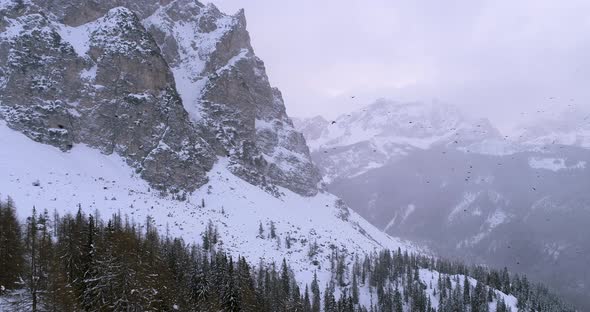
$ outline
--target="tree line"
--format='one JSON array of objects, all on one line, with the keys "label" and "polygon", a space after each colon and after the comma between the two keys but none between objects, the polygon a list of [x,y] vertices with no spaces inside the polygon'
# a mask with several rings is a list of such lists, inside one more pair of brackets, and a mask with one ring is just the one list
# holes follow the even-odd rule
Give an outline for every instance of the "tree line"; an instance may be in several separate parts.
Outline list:
[{"label": "tree line", "polygon": [[[334,249],[330,257],[331,278],[322,285],[316,274],[309,284],[298,283],[288,262],[250,264],[242,257],[233,257],[217,248],[221,238],[215,225],[209,222],[201,237],[201,244],[188,244],[183,239],[160,234],[150,217],[139,225],[120,214],[114,214],[104,221],[96,214],[87,216],[79,206],[77,213],[60,216],[57,212],[37,211],[35,207],[22,225],[17,216],[14,202],[10,198],[0,202],[0,310],[13,311],[246,311],[358,312],[447,311],[490,312],[490,302],[495,302],[495,312],[510,311],[496,289],[518,298],[518,311],[573,311],[542,286],[530,283],[525,276],[510,275],[507,270],[497,271],[482,267],[468,267],[458,262],[452,262],[406,252],[385,250],[360,257],[349,257],[345,251]],[[276,235],[272,225],[269,235]]]}]

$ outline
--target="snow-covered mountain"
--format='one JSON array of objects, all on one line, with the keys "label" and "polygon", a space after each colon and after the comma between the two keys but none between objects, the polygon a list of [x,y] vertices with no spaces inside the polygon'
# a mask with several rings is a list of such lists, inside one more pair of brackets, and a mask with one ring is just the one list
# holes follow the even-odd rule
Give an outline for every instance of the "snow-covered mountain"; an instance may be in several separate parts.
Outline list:
[{"label": "snow-covered mountain", "polygon": [[[209,220],[219,224],[223,248],[233,254],[245,256],[255,264],[260,260],[278,263],[285,257],[297,267],[299,280],[306,283],[314,272],[327,277],[329,256],[335,250],[350,256],[386,249],[422,250],[414,245],[386,235],[360,217],[335,196],[318,189],[319,173],[312,163],[304,137],[294,129],[278,90],[271,87],[262,61],[256,57],[250,44],[243,10],[234,15],[225,15],[214,6],[188,0],[166,1],[149,0],[84,2],[66,1],[0,1],[0,145],[4,147],[0,153],[0,190],[3,196],[11,196],[26,216],[34,205],[40,210],[75,211],[79,205],[88,213],[110,214],[119,211],[139,221],[153,215],[162,232],[169,231],[190,241],[198,240]],[[280,238],[275,240],[257,238],[260,224],[267,229],[272,221]],[[313,256],[308,256],[310,245],[317,243],[321,250]],[[280,247],[288,236],[292,241],[291,248]]]},{"label": "snow-covered mountain", "polygon": [[125,158],[155,189],[176,193],[193,191],[207,182],[207,174],[219,156],[229,157],[229,170],[245,179],[264,188],[282,186],[307,196],[316,194],[319,177],[310,161],[308,149],[301,134],[295,131],[286,113],[280,92],[269,84],[263,62],[256,57],[250,44],[243,10],[232,16],[221,13],[216,7],[188,0],[168,1],[103,1],[80,4],[75,1],[3,1],[0,42],[0,64],[2,73],[1,114],[11,128],[21,131],[34,141],[55,145],[65,152],[81,142],[109,154],[115,153]]},{"label": "snow-covered mountain", "polygon": [[[498,145],[504,145],[503,139],[498,131],[486,120],[471,120],[463,115],[458,109],[450,105],[437,102],[425,103],[418,102],[401,103],[383,99],[357,111],[341,115],[334,120],[328,121],[320,117],[305,119],[294,119],[296,127],[304,133],[317,163],[323,171],[324,176],[327,181],[359,175],[369,170],[381,167],[390,161],[405,157],[413,151],[420,149],[428,149],[435,146],[451,146],[467,149],[479,149],[482,142]],[[509,148],[501,146],[497,148]]]},{"label": "snow-covered mountain", "polygon": [[424,149],[437,144],[446,143],[452,139],[455,140],[455,135],[460,135],[463,143],[484,138],[499,136],[498,132],[493,128],[487,120],[472,121],[466,118],[456,107],[435,101],[428,103],[417,102],[403,103],[381,99],[366,107],[348,114],[344,114],[329,122],[320,117],[311,118],[306,120],[296,119],[298,126],[305,134],[311,149],[316,150],[338,146],[345,146],[367,141],[389,145],[393,144],[410,146]]},{"label": "snow-covered mountain", "polygon": [[[2,194],[11,196],[25,215],[34,207],[64,214],[68,212],[75,213],[79,204],[86,212],[107,217],[118,212],[125,214],[137,221],[145,220],[149,216],[153,217],[162,232],[168,231],[170,235],[183,237],[190,241],[199,240],[210,220],[219,226],[223,249],[233,254],[244,256],[254,264],[260,261],[280,263],[285,256],[296,266],[298,277],[307,282],[316,270],[321,278],[329,275],[329,256],[334,248],[351,255],[381,250],[385,248],[395,249],[400,248],[415,252],[422,250],[411,244],[389,236],[377,229],[352,211],[336,196],[323,192],[311,197],[305,197],[283,188],[279,188],[283,196],[277,197],[239,178],[228,170],[228,158],[220,158],[209,172],[207,184],[181,201],[169,196],[162,196],[144,180],[118,155],[106,155],[95,149],[85,145],[78,145],[65,153],[52,146],[37,143],[6,126],[5,122],[0,121],[0,145],[12,147],[0,150],[0,163]],[[268,232],[271,222],[275,224],[278,240],[258,238],[260,223]],[[314,257],[307,256],[312,243],[321,247]],[[283,244],[286,237],[291,237],[291,246],[288,250]]]},{"label": "snow-covered mountain", "polygon": [[[270,85],[264,65],[251,48],[244,12],[226,16],[215,7],[190,0],[118,0],[88,1],[2,0],[0,6],[0,147],[0,193],[13,198],[21,216],[28,215],[32,207],[62,213],[73,212],[80,208],[90,214],[106,216],[118,211],[138,222],[152,216],[162,233],[184,237],[188,242],[199,241],[210,220],[218,226],[221,244],[217,247],[232,254],[244,256],[252,263],[289,261],[299,282],[308,283],[316,272],[324,286],[331,277],[333,254],[337,253],[350,265],[357,257],[385,249],[400,249],[418,253],[431,253],[427,249],[388,235],[366,221],[336,196],[325,191],[320,184],[321,176],[313,162],[304,136],[296,130],[286,111],[280,91]],[[485,138],[499,139],[487,121],[470,124],[449,108],[434,112],[428,124],[414,121],[423,109],[383,102],[373,107],[382,117],[361,113],[340,118],[336,124],[357,121],[363,126],[333,129],[331,122],[319,125],[332,135],[327,141],[309,139],[318,154],[321,148],[341,146],[355,153],[354,146],[368,145],[383,157],[377,165],[382,167],[390,158],[390,151],[401,148],[406,152],[442,145],[468,146]],[[492,308],[501,297],[515,311],[516,299],[492,289],[495,299],[486,303]],[[418,275],[424,286],[438,276],[438,272],[419,270]],[[261,229],[275,228],[277,239],[259,235]],[[367,287],[362,295],[362,304],[370,306],[372,296]],[[365,131],[353,141],[347,137],[359,127]],[[356,175],[374,165],[359,162]],[[399,120],[399,124],[390,128],[390,120]],[[434,290],[431,286],[427,293],[434,298]]]},{"label": "snow-covered mountain", "polygon": [[[586,242],[590,232],[584,224],[590,217],[590,198],[587,191],[590,187],[590,151],[583,148],[584,131],[578,132],[579,127],[570,127],[572,135],[554,131],[561,125],[570,124],[568,120],[541,125],[519,138],[502,136],[489,122],[469,120],[447,105],[380,101],[360,110],[328,122],[318,118],[299,120],[296,125],[312,143],[312,156],[326,177],[327,189],[341,197],[356,211],[372,223],[390,234],[424,243],[438,252],[451,257],[459,256],[469,261],[484,262],[497,267],[504,266],[548,283],[584,306],[589,306],[586,296],[590,280],[587,276],[578,274],[590,260]],[[566,141],[569,135],[580,139]],[[555,141],[557,133],[562,140]]]}]

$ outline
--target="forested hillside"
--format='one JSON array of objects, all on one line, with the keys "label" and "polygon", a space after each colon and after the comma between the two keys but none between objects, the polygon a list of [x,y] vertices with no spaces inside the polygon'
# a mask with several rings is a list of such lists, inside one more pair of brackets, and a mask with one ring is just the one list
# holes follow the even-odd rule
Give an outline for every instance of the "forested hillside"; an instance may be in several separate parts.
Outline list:
[{"label": "forested hillside", "polygon": [[[104,222],[99,216],[84,214],[80,208],[77,214],[60,216],[57,212],[40,211],[34,208],[23,225],[16,215],[14,202],[9,198],[0,205],[0,278],[2,311],[320,311],[470,311],[474,312],[495,311],[530,311],[571,311],[541,285],[531,285],[525,276],[511,275],[506,270],[498,271],[480,267],[467,267],[461,264],[400,251],[385,250],[360,258],[349,264],[335,249],[330,258],[332,276],[327,285],[321,285],[315,277],[309,286],[297,282],[288,262],[251,264],[241,257],[234,258],[223,251],[223,243],[217,233],[217,226],[211,222],[201,237],[202,244],[187,244],[182,239],[159,234],[150,217],[141,224],[117,213]],[[262,227],[260,235],[272,235],[272,228],[266,234]]]}]

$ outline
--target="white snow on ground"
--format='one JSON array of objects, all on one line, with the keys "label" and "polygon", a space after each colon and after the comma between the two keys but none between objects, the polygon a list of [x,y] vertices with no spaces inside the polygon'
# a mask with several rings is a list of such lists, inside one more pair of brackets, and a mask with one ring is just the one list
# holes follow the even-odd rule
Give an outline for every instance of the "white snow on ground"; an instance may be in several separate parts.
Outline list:
[{"label": "white snow on ground", "polygon": [[413,204],[409,204],[406,209],[405,208],[403,219],[402,217],[402,222],[404,222],[409,216],[410,215],[415,211],[415,205]]},{"label": "white snow on ground", "polygon": [[552,243],[545,243],[543,248],[544,252],[551,256],[555,261],[557,261],[562,251],[572,245],[565,243],[554,242],[550,242]]},{"label": "white snow on ground", "polygon": [[505,222],[508,218],[508,216],[503,210],[497,209],[494,213],[486,219],[486,224],[489,226],[490,230]]},{"label": "white snow on ground", "polygon": [[395,226],[395,223],[397,219],[397,211],[392,218],[388,223],[383,230],[385,232],[387,232],[394,224]]},{"label": "white snow on ground", "polygon": [[[16,20],[6,19],[9,24],[7,26],[1,34],[0,32],[0,38],[5,39],[13,39],[18,36],[22,34],[25,28],[23,22],[19,20]],[[0,4],[4,5],[4,3],[0,3]]]},{"label": "white snow on ground", "polygon": [[90,47],[90,38],[92,33],[98,26],[96,22],[91,22],[75,27],[65,25],[61,25],[58,27],[56,29],[62,39],[73,47],[75,51],[80,57],[84,57],[88,51]]},{"label": "white snow on ground", "polygon": [[[105,155],[92,148],[77,144],[70,152],[64,153],[54,147],[34,142],[23,135],[8,128],[4,122],[0,120],[0,146],[11,147],[0,149],[0,190],[3,196],[12,196],[17,204],[19,217],[23,218],[29,214],[33,206],[41,211],[75,212],[79,203],[86,213],[99,212],[103,219],[119,211],[138,222],[143,222],[150,214],[163,234],[169,225],[170,234],[182,236],[188,241],[200,242],[200,235],[204,230],[209,220],[218,225],[222,241],[220,248],[233,254],[245,256],[250,262],[256,264],[259,260],[281,262],[284,256],[290,261],[300,282],[310,282],[315,269],[324,282],[330,275],[328,258],[332,247],[357,254],[385,248],[420,251],[418,247],[388,236],[351,211],[347,221],[337,217],[341,211],[335,205],[336,197],[325,192],[313,197],[303,197],[284,189],[280,189],[285,195],[279,199],[232,175],[226,168],[226,159],[220,160],[209,173],[210,182],[198,190],[183,202],[160,196],[144,181],[135,175],[122,158],[115,155]],[[275,222],[278,234],[281,239],[280,246],[277,240],[257,238],[260,221],[268,232],[270,221]],[[307,258],[309,242],[317,241],[321,252],[313,259]],[[288,233],[294,240],[290,249],[286,249],[284,241]],[[318,260],[319,266],[313,265],[311,260]],[[41,185],[32,185],[37,179]],[[200,207],[203,199],[206,206]]]},{"label": "white snow on ground", "polygon": [[529,167],[536,169],[543,169],[552,171],[556,172],[561,170],[576,169],[586,169],[586,161],[578,161],[575,165],[569,166],[566,165],[566,160],[562,158],[540,158],[534,157],[529,159]]},{"label": "white snow on ground", "polygon": [[246,58],[249,51],[248,49],[241,49],[239,53],[231,58],[227,63],[227,64],[223,66],[216,71],[217,74],[220,75],[224,72],[229,70],[237,65],[237,63]]},{"label": "white snow on ground", "polygon": [[89,69],[85,69],[81,72],[80,76],[82,79],[90,81],[90,82],[95,80],[97,72],[97,65],[95,64]]},{"label": "white snow on ground", "polygon": [[[415,208],[416,208],[414,204],[408,204],[403,210],[403,214],[399,223],[403,223],[415,210]],[[394,215],[390,221],[388,223],[382,231],[386,232],[393,226],[394,226],[397,220],[398,216],[398,212],[396,211]]]},{"label": "white snow on ground", "polygon": [[368,164],[361,168],[356,172],[350,175],[349,178],[353,178],[357,176],[361,175],[371,170],[379,168],[385,165],[383,164],[385,163],[374,162],[376,161],[370,161]]},{"label": "white snow on ground", "polygon": [[9,5],[13,3],[13,1],[11,0],[0,0],[0,8],[4,8],[9,6]]},{"label": "white snow on ground", "polygon": [[[498,226],[510,220],[511,216],[502,210],[500,209],[496,209],[493,214],[488,215],[486,219],[480,227],[479,232],[472,236],[463,240],[456,244],[457,248],[462,248],[468,246],[473,246],[478,243],[485,238],[489,236],[494,229]],[[480,215],[483,213],[478,208],[471,214],[476,215]]]},{"label": "white snow on ground", "polygon": [[470,206],[476,199],[479,195],[481,193],[475,193],[467,192],[463,194],[463,198],[453,209],[449,215],[448,218],[449,221],[453,221],[457,214],[463,212],[463,210]]},{"label": "white snow on ground", "polygon": [[[425,285],[427,285],[427,291],[434,309],[438,309],[439,303],[439,298],[434,295],[434,290],[439,289],[438,286],[439,272],[425,269],[420,269],[419,272],[420,278]],[[517,300],[514,296],[506,294],[498,290],[493,290],[498,298],[502,298],[506,304],[508,308],[515,312],[518,311],[517,306]],[[464,283],[465,275],[452,275],[450,276],[452,287],[455,288],[459,284],[462,290]],[[471,287],[476,287],[478,281],[470,277],[467,278]],[[496,311],[497,299],[489,304],[490,311]],[[458,277],[458,283],[456,280]]]}]

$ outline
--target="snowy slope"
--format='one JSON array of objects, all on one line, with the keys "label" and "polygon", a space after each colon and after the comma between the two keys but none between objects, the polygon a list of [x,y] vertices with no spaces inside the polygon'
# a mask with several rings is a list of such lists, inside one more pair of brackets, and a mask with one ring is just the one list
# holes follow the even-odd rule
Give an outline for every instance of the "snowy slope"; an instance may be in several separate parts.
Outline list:
[{"label": "snowy slope", "polygon": [[[15,199],[20,217],[28,215],[34,205],[39,210],[46,209],[62,213],[76,211],[79,203],[88,214],[97,212],[105,218],[116,212],[120,212],[139,222],[144,221],[148,215],[154,217],[162,233],[169,227],[170,234],[182,236],[188,241],[200,241],[200,234],[204,231],[209,220],[218,225],[222,242],[221,248],[233,254],[245,256],[251,263],[281,261],[285,256],[293,265],[300,282],[309,282],[316,269],[320,278],[329,278],[329,257],[332,248],[336,248],[350,255],[386,248],[419,251],[418,247],[391,237],[378,230],[346,207],[338,204],[338,198],[328,193],[321,193],[313,197],[303,197],[283,188],[284,197],[277,198],[233,175],[226,168],[226,159],[221,159],[209,173],[210,182],[194,193],[184,202],[160,196],[150,189],[148,184],[135,175],[133,171],[119,156],[103,154],[82,144],[77,146],[66,154],[54,147],[37,143],[10,129],[1,120],[0,125],[0,146],[11,147],[0,149],[0,190],[3,196],[9,195]],[[268,233],[271,220],[275,223],[280,241],[258,238],[259,222],[263,224]],[[320,248],[318,255],[312,259],[308,258],[309,242],[317,241]],[[291,249],[286,249],[284,241],[287,234],[293,239]],[[319,265],[311,264],[315,259]],[[206,207],[201,207],[203,200]]]},{"label": "snowy slope", "polygon": [[[434,289],[439,289],[438,282],[440,273],[438,272],[425,269],[420,269],[419,272],[420,278],[423,283],[428,286],[427,292],[429,295],[433,308],[438,309],[439,303],[439,299],[434,294]],[[512,311],[518,311],[517,304],[517,298],[511,295],[507,295],[499,290],[493,290],[498,298],[489,303],[489,311],[496,311],[496,306],[500,297]],[[451,275],[451,284],[454,289],[458,283],[462,289],[464,286],[465,275]],[[467,277],[470,285],[475,287],[477,285],[478,281],[471,277]],[[455,280],[458,279],[458,282]]]}]

